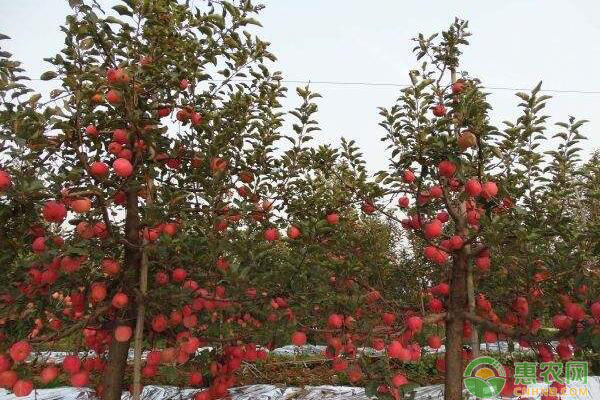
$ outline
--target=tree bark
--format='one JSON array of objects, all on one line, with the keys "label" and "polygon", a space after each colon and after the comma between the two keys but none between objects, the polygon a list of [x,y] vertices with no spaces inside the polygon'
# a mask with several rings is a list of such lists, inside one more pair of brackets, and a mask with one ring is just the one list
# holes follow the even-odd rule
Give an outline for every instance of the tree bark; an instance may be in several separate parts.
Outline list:
[{"label": "tree bark", "polygon": [[[473,268],[472,264],[469,264],[467,272],[467,284],[468,306],[469,312],[473,314],[475,313],[475,304],[474,287],[473,272]],[[471,354],[473,358],[479,357],[480,345],[477,326],[473,326],[471,338],[470,339],[472,352]]]},{"label": "tree bark", "polygon": [[[139,230],[139,218],[137,188],[133,187],[134,185],[130,183],[126,191],[126,200],[125,235],[126,241],[124,248],[124,272],[136,271],[134,274],[123,274],[123,276],[137,276],[141,262],[141,256]],[[119,342],[114,339],[114,329],[113,332],[113,340],[109,349],[107,369],[104,378],[104,400],[120,400],[122,395],[123,383],[128,354],[131,340],[124,342]],[[136,301],[130,301],[130,305],[124,312],[126,320],[131,315],[131,311],[135,306]],[[128,288],[132,282],[122,282],[124,287]],[[116,320],[115,329],[119,324],[119,319]],[[135,296],[129,296],[130,299],[135,299]]]},{"label": "tree bark", "polygon": [[[142,250],[142,258],[140,274],[140,292],[138,297],[137,312],[137,316],[134,341],[134,363],[133,386],[133,400],[140,400],[141,390],[141,367],[142,361],[141,357],[142,353],[142,346],[145,317],[145,304],[144,300],[147,293],[148,277],[148,258],[145,246]],[[144,241],[144,246],[146,245],[146,241]]]},{"label": "tree bark", "polygon": [[446,321],[446,347],[445,360],[446,366],[445,387],[444,396],[445,400],[462,400],[463,378],[462,345],[463,339],[464,312],[467,307],[467,292],[466,277],[468,265],[468,248],[463,248],[453,259],[448,310],[448,317]]},{"label": "tree bark", "polygon": [[104,400],[121,400],[123,379],[125,372],[129,347],[129,341],[125,342],[121,342],[113,340],[109,350],[109,356],[104,379]]}]

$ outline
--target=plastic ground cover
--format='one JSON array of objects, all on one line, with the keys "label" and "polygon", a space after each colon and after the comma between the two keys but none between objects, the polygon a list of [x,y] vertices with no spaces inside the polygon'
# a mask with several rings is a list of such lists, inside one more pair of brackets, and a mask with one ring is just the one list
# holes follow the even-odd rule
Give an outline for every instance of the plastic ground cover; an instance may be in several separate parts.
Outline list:
[{"label": "plastic ground cover", "polygon": [[[261,384],[234,388],[230,389],[231,400],[369,400],[363,388],[343,386],[319,386],[291,387]],[[0,389],[0,400],[98,400],[90,389],[85,388],[61,387],[50,389],[41,389],[37,390],[27,397],[17,398],[5,389]],[[190,400],[202,389],[183,389],[175,387],[150,385],[143,388],[142,399],[147,400]],[[299,347],[290,345],[271,350],[271,354],[280,356],[311,355],[322,354],[326,347],[321,345],[308,345]],[[576,394],[571,394],[564,397],[570,400],[600,400],[600,376],[590,376],[584,394],[578,389]],[[412,400],[443,400],[443,385],[433,385],[417,388],[408,398]],[[37,358],[37,362],[61,363],[69,353],[48,351],[30,355],[29,362]],[[510,346],[505,342],[500,342],[496,344],[481,344],[481,350],[493,352],[507,352]],[[549,385],[541,383],[529,385],[530,393],[539,393],[522,399],[541,400],[542,391]],[[367,354],[378,355],[384,353],[370,348],[360,348],[359,351]],[[443,347],[437,350],[424,347],[422,351],[443,353]],[[81,352],[80,357],[95,357],[95,352]],[[516,343],[514,352],[523,352],[532,350],[520,348]],[[131,400],[130,394],[125,392],[121,400]],[[205,351],[212,351],[211,347],[199,348],[198,353]],[[130,350],[128,360],[133,360],[133,350]],[[148,352],[144,352],[141,358],[145,359]]]}]

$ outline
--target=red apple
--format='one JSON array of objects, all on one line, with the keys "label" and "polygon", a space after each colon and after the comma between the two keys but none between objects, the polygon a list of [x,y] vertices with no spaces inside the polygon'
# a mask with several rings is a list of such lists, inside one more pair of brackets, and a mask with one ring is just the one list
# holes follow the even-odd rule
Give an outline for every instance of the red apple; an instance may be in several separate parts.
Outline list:
[{"label": "red apple", "polygon": [[90,172],[93,176],[98,177],[103,177],[107,175],[109,170],[109,168],[107,164],[103,162],[101,162],[95,161],[97,162],[92,162],[90,165]]},{"label": "red apple", "polygon": [[163,286],[169,283],[169,277],[167,273],[161,271],[157,271],[155,275],[155,283],[159,286]]},{"label": "red apple", "polygon": [[65,218],[67,213],[66,206],[62,203],[54,201],[49,201],[44,204],[43,210],[43,216],[46,221],[51,222],[62,223]]},{"label": "red apple", "polygon": [[166,316],[162,314],[155,315],[151,323],[153,331],[160,333],[167,329],[168,324],[168,320]]},{"label": "red apple", "polygon": [[299,331],[292,333],[291,339],[291,343],[296,346],[302,346],[306,344],[307,340],[306,334],[303,332]]},{"label": "red apple", "polygon": [[460,94],[463,90],[465,86],[465,85],[464,81],[460,80],[458,80],[451,85],[451,90],[454,95]]},{"label": "red apple", "polygon": [[409,206],[409,202],[410,202],[408,197],[404,196],[402,197],[400,197],[398,201],[399,207],[403,208],[407,208]]},{"label": "red apple", "polygon": [[15,343],[11,346],[9,352],[12,359],[16,364],[20,362],[25,361],[31,352],[31,348],[30,344],[26,341],[22,340]]},{"label": "red apple", "polygon": [[99,136],[99,132],[95,125],[89,124],[85,129],[86,134],[91,137],[93,138],[97,138]]},{"label": "red apple", "polygon": [[469,196],[474,197],[479,196],[482,191],[482,187],[479,181],[475,179],[471,179],[466,182],[464,187],[466,192]]},{"label": "red apple", "polygon": [[423,321],[420,317],[416,316],[412,316],[407,319],[406,324],[407,328],[411,331],[414,332],[418,332],[422,329]]},{"label": "red apple", "polygon": [[0,373],[3,372],[4,372],[10,369],[12,365],[12,362],[10,358],[2,354],[0,354]]},{"label": "red apple", "polygon": [[332,365],[332,369],[337,372],[341,372],[345,371],[348,367],[348,361],[343,358],[339,357],[338,357],[333,360]]},{"label": "red apple", "polygon": [[122,325],[115,328],[114,335],[115,339],[119,342],[125,342],[129,341],[132,335],[132,329],[130,326]]},{"label": "red apple", "polygon": [[497,195],[498,191],[498,189],[497,185],[493,182],[487,182],[482,185],[481,195],[485,198],[483,199],[489,200]]},{"label": "red apple", "polygon": [[200,113],[194,112],[191,115],[191,121],[193,125],[198,125],[202,124],[203,120],[203,119]]},{"label": "red apple", "polygon": [[389,313],[387,312],[383,314],[382,317],[383,320],[386,325],[391,326],[393,325],[396,319],[396,315],[393,313]]},{"label": "red apple", "polygon": [[91,286],[91,291],[90,289],[91,294],[90,296],[93,302],[97,303],[103,301],[105,298],[107,294],[107,290],[105,284],[101,283],[93,283]]},{"label": "red apple", "polygon": [[77,372],[81,369],[81,361],[78,357],[73,355],[68,355],[70,356],[66,356],[63,360],[62,367],[63,365],[63,370],[69,374],[73,374]]},{"label": "red apple", "polygon": [[341,328],[343,324],[343,318],[341,315],[335,314],[331,314],[328,319],[328,323],[331,328],[337,329]]},{"label": "red apple", "polygon": [[376,209],[372,202],[367,201],[363,203],[362,208],[363,212],[364,212],[367,214],[372,214]]},{"label": "red apple", "polygon": [[111,302],[112,306],[118,309],[121,309],[128,305],[128,296],[121,292],[116,294],[115,294]]},{"label": "red apple", "polygon": [[427,339],[428,346],[433,349],[438,349],[441,347],[442,341],[440,337],[436,335],[430,335]]},{"label": "red apple", "polygon": [[187,272],[185,269],[181,268],[177,268],[172,271],[171,276],[171,277],[174,282],[178,282],[180,283],[184,281],[187,276]]},{"label": "red apple", "polygon": [[434,219],[429,223],[425,224],[424,228],[424,232],[425,236],[429,239],[435,238],[440,236],[442,232],[442,224],[439,219]]},{"label": "red apple", "polygon": [[3,191],[10,187],[12,183],[12,180],[10,174],[4,170],[0,169],[0,191]]},{"label": "red apple", "polygon": [[398,341],[397,340],[393,340],[388,344],[387,349],[387,353],[390,358],[399,358],[402,352],[403,348],[402,344]]},{"label": "red apple", "polygon": [[327,222],[331,225],[335,225],[339,223],[339,215],[336,213],[331,213],[326,216],[326,218]]},{"label": "red apple", "polygon": [[406,183],[410,183],[414,182],[415,178],[416,178],[414,173],[411,169],[407,169],[403,171],[403,181]]},{"label": "red apple", "polygon": [[[129,134],[127,130],[125,129],[115,129],[113,132],[113,143],[116,143],[120,145],[125,145],[129,144]],[[118,152],[116,148],[112,152],[109,144],[109,151],[114,154],[119,153],[122,149],[122,147],[118,148]]]},{"label": "red apple", "polygon": [[268,241],[275,241],[279,239],[279,233],[277,229],[275,228],[268,228],[264,233],[264,238]]},{"label": "red apple", "polygon": [[440,162],[438,166],[439,171],[440,175],[444,176],[444,177],[448,178],[452,177],[455,173],[457,168],[455,164],[454,163],[450,161],[445,160],[441,162]]},{"label": "red apple", "polygon": [[18,380],[18,376],[16,372],[12,370],[8,370],[1,373],[0,374],[0,387],[8,389],[11,389]]},{"label": "red apple", "polygon": [[59,370],[55,366],[51,365],[46,367],[40,372],[40,379],[42,383],[46,384],[50,383],[56,379],[58,375]]},{"label": "red apple", "polygon": [[76,212],[77,213],[84,213],[88,212],[91,208],[91,201],[87,198],[80,198],[82,199],[73,200],[70,205],[72,210]]},{"label": "red apple", "polygon": [[461,236],[455,235],[450,238],[450,246],[452,250],[459,250],[463,247],[464,241]]},{"label": "red apple", "polygon": [[170,108],[166,107],[163,107],[158,109],[157,113],[159,117],[159,118],[163,118],[171,114],[172,110]]},{"label": "red apple", "polygon": [[106,99],[109,103],[114,105],[122,102],[122,97],[121,93],[113,89],[110,89],[106,94]]},{"label": "red apple", "polygon": [[301,233],[300,229],[295,226],[290,226],[287,231],[287,234],[290,239],[296,239],[301,236]]},{"label": "red apple", "polygon": [[393,385],[396,387],[399,387],[404,385],[408,383],[408,381],[406,377],[403,374],[399,373],[395,375],[394,375],[391,380]]},{"label": "red apple", "polygon": [[113,168],[115,172],[115,174],[121,177],[127,177],[131,175],[133,171],[133,167],[129,160],[128,160],[124,158],[117,158],[113,163]]},{"label": "red apple", "polygon": [[478,269],[483,272],[485,272],[489,270],[491,263],[490,258],[488,257],[479,257],[475,258],[475,264]]},{"label": "red apple", "polygon": [[13,392],[16,397],[24,397],[29,395],[33,390],[33,382],[29,380],[19,380],[13,385],[12,390]]},{"label": "red apple", "polygon": [[443,117],[446,113],[446,109],[444,105],[442,104],[438,104],[434,106],[432,110],[433,110],[433,114],[437,117]]},{"label": "red apple", "polygon": [[78,372],[77,372],[72,375],[71,374],[70,382],[73,387],[83,387],[89,384],[89,374],[86,370],[82,370]]},{"label": "red apple", "polygon": [[102,260],[101,264],[103,271],[107,274],[112,276],[116,275],[120,272],[121,268],[120,263],[113,259],[109,259],[107,258]]}]

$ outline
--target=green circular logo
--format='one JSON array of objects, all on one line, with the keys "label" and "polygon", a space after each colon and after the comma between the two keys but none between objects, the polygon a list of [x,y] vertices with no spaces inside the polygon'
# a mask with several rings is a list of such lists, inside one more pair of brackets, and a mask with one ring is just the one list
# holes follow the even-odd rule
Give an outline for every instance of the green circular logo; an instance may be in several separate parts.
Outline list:
[{"label": "green circular logo", "polygon": [[465,387],[471,394],[480,399],[488,399],[499,395],[504,387],[506,380],[506,373],[503,365],[492,357],[484,356],[472,360],[467,366],[463,374]]}]

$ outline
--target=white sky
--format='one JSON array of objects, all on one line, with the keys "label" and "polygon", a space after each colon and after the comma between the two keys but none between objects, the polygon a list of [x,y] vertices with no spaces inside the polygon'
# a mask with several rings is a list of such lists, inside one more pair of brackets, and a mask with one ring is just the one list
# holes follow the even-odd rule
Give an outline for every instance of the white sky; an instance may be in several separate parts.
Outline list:
[{"label": "white sky", "polygon": [[[409,40],[419,32],[429,34],[447,28],[455,16],[469,20],[472,33],[471,44],[465,51],[461,68],[480,78],[486,86],[530,88],[542,79],[546,89],[600,91],[600,2],[592,0],[565,1],[551,0],[456,1],[382,0],[363,1],[353,0],[263,0],[267,7],[259,18],[264,27],[260,36],[273,44],[271,50],[279,57],[278,68],[288,80],[407,83],[407,71],[417,65],[411,51],[413,43]],[[321,141],[338,144],[340,136],[356,140],[363,152],[372,171],[386,167],[383,142],[378,141],[382,134],[376,106],[390,106],[399,93],[399,88],[380,87],[312,85],[322,96],[318,118],[323,129]],[[61,49],[63,38],[58,28],[69,9],[66,0],[1,0],[0,5],[0,31],[12,37],[11,41],[3,41],[2,46],[23,62],[30,77],[36,78],[50,66],[41,60]],[[570,115],[591,121],[581,131],[590,139],[586,151],[600,148],[600,94],[549,93],[554,96],[547,109],[554,121],[564,120]],[[502,120],[515,119],[517,99],[511,91],[493,90],[490,100],[494,108],[493,118],[498,127]],[[37,90],[44,92],[46,82],[31,82]],[[114,4],[114,0],[101,0],[101,4]],[[288,106],[296,105],[296,101],[284,103]]]}]

